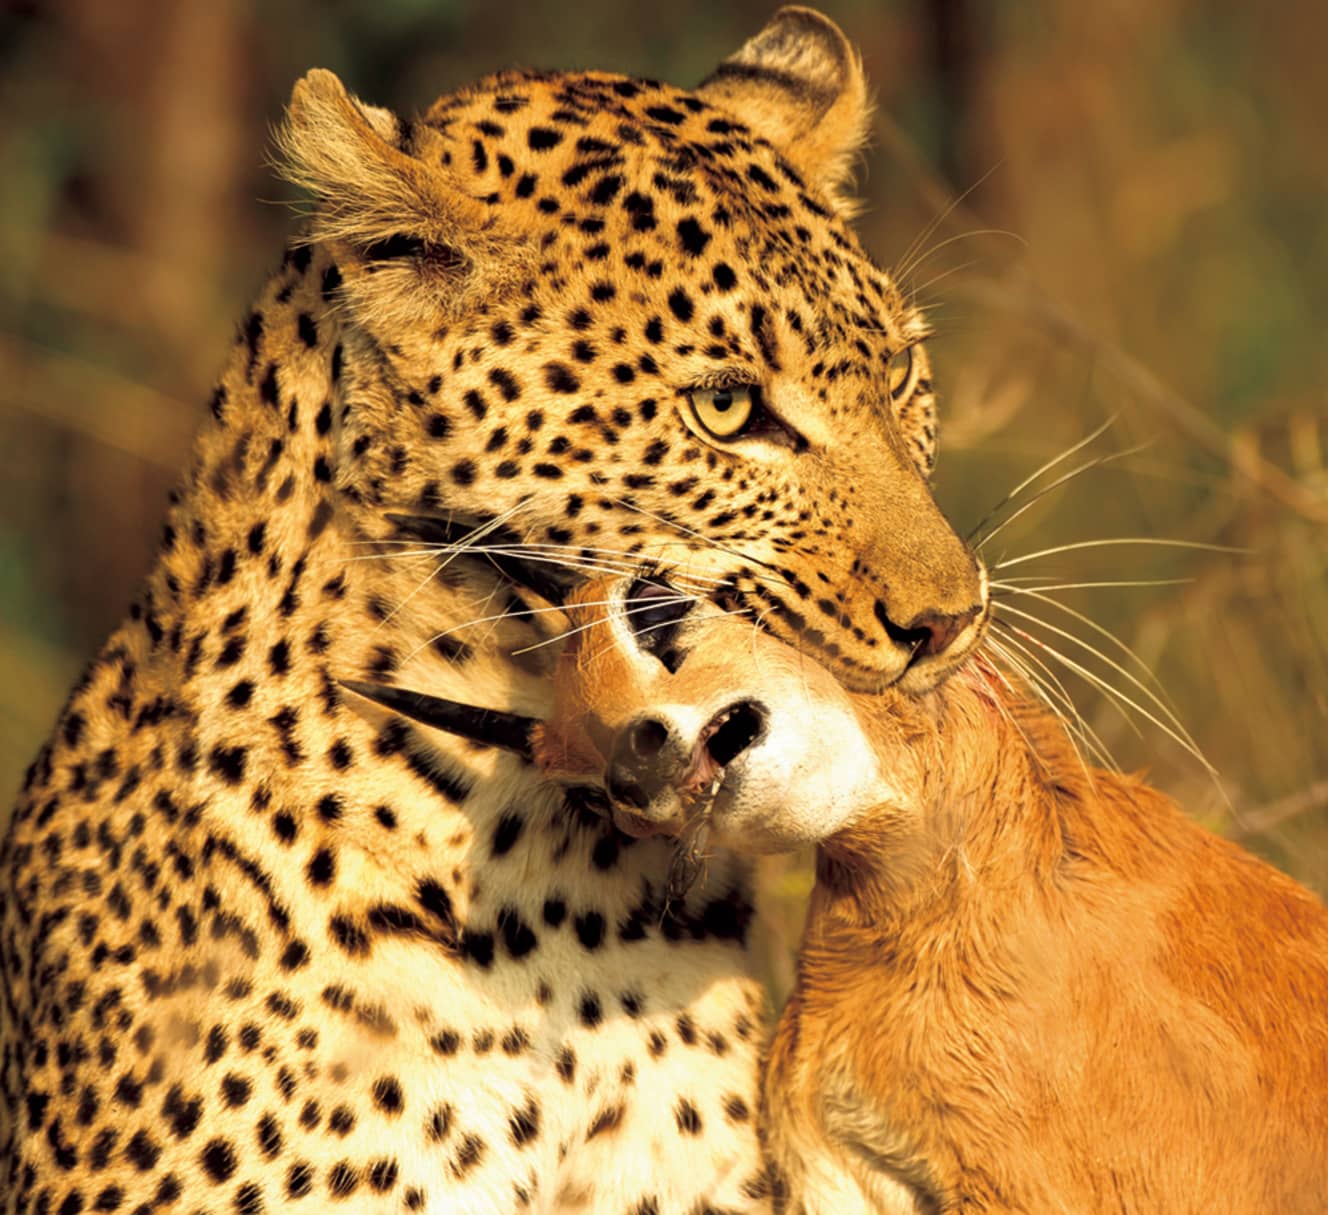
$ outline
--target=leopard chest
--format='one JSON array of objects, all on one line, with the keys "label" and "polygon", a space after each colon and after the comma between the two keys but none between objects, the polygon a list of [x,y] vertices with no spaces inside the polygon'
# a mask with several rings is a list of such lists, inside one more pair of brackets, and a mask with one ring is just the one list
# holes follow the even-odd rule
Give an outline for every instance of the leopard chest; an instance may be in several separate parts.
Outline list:
[{"label": "leopard chest", "polygon": [[[186,1180],[235,1210],[266,1211],[307,1196],[348,1203],[347,1209],[484,1210],[515,1207],[620,1211],[651,1199],[656,1210],[681,1212],[718,1192],[742,1210],[764,1200],[754,1122],[762,1010],[743,947],[747,913],[745,874],[722,863],[684,905],[665,909],[654,893],[668,858],[656,845],[634,845],[584,810],[522,801],[522,780],[477,781],[464,804],[484,827],[454,857],[461,880],[439,863],[446,848],[415,864],[353,843],[358,819],[390,804],[403,831],[414,800],[431,804],[406,763],[376,770],[373,799],[362,798],[363,776],[313,797],[314,817],[329,816],[318,836],[280,855],[265,836],[285,830],[281,798],[220,820],[211,808],[157,827],[151,847],[173,874],[171,893],[154,900],[136,884],[123,884],[124,917],[103,917],[90,950],[82,948],[76,919],[52,927],[36,956],[77,976],[82,999],[69,1005],[62,982],[52,983],[33,1023],[25,1084],[46,1132],[28,1151],[65,1160],[82,1196],[111,1189],[127,1196],[177,1192]],[[66,856],[44,875],[48,896],[68,886]],[[136,927],[151,921],[157,947],[124,948]],[[295,842],[316,830],[304,820]],[[107,861],[101,881],[118,881]]]}]

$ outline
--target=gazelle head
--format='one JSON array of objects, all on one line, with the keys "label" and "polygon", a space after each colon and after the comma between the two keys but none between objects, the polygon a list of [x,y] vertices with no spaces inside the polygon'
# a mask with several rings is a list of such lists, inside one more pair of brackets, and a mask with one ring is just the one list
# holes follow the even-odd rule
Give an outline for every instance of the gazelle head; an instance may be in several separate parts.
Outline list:
[{"label": "gazelle head", "polygon": [[918,826],[939,785],[954,783],[955,739],[965,714],[996,712],[1000,697],[984,665],[968,665],[942,686],[916,695],[893,687],[878,693],[849,692],[816,660],[713,603],[676,591],[662,578],[646,575],[586,582],[563,603],[572,627],[556,670],[550,711],[541,721],[374,685],[348,684],[354,690],[432,726],[519,752],[558,782],[590,788],[600,794],[620,829],[631,836],[681,835],[703,820],[711,843],[750,853],[778,852],[828,840],[857,826],[903,839]]}]

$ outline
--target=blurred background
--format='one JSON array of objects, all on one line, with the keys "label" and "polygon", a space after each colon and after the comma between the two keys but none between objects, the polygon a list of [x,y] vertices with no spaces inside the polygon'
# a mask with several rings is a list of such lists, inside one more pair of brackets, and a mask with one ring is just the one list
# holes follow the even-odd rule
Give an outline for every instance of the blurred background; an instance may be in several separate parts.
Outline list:
[{"label": "blurred background", "polygon": [[[1041,497],[984,548],[1014,588],[1007,617],[1035,675],[1053,671],[1099,744],[1125,768],[1144,768],[1205,824],[1236,837],[1321,892],[1328,890],[1328,75],[1321,62],[1328,17],[1317,0],[1284,0],[1271,8],[1210,0],[1009,0],[821,0],[861,49],[880,104],[872,148],[862,162],[862,237],[930,309],[944,421],[936,490],[963,533],[1030,472],[1115,418],[1102,436],[1047,475],[1042,485],[1096,457],[1112,457]],[[694,84],[770,15],[770,1],[517,0],[4,0],[0,8],[0,757],[2,808],[81,666],[118,619],[147,565],[163,508],[235,325],[290,230],[289,193],[266,168],[270,133],[294,80],[311,65],[332,67],[364,98],[410,113],[457,84],[502,65],[596,66]],[[791,940],[809,877],[803,861],[771,864],[764,882],[775,922]],[[1087,541],[1161,537],[1220,549]],[[787,974],[778,949],[771,980],[779,990]],[[1156,686],[1114,638],[1157,673]]]}]

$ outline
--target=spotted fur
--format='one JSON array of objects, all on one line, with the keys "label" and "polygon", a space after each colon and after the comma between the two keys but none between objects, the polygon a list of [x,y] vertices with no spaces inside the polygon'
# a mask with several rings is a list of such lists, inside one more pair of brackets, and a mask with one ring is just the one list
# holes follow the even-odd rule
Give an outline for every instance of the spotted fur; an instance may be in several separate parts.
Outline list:
[{"label": "spotted fur", "polygon": [[[808,645],[855,687],[936,676],[980,624],[980,573],[933,506],[926,483],[936,433],[921,322],[845,226],[844,167],[863,131],[865,90],[855,53],[824,17],[787,9],[696,92],[600,73],[503,72],[439,101],[414,123],[357,103],[325,72],[297,85],[282,143],[290,174],[314,192],[315,215],[243,321],[143,591],[77,687],[26,779],[4,847],[0,907],[0,1190],[6,1212],[151,1211],[579,1211],[637,1215],[766,1210],[770,1198],[753,1122],[764,1009],[745,948],[752,909],[746,868],[719,854],[683,903],[664,906],[667,845],[621,836],[594,806],[567,800],[518,758],[419,727],[350,692],[339,681],[397,682],[468,703],[536,714],[548,699],[558,613],[470,552],[423,556],[405,518],[501,525],[484,539],[522,542],[531,567],[665,566],[720,602]],[[688,414],[688,389],[734,376],[764,387],[772,428],[733,444],[711,442]],[[902,357],[913,369],[897,397],[887,389]]]}]

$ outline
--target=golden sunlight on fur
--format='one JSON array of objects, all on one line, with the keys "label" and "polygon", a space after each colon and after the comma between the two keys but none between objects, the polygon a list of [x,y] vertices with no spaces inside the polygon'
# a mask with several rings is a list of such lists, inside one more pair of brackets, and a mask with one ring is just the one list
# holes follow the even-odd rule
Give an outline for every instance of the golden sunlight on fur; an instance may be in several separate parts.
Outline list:
[{"label": "golden sunlight on fur", "polygon": [[[583,590],[572,618],[582,627],[563,656],[553,717],[536,731],[536,762],[565,778],[604,781],[627,830],[680,832],[705,815],[718,843],[762,850],[818,839],[817,876],[793,994],[777,1026],[765,1082],[765,1136],[792,1211],[831,1215],[859,1212],[1323,1212],[1328,1202],[1328,912],[1312,894],[1235,846],[1204,831],[1139,779],[1084,767],[1059,723],[1034,707],[980,656],[938,689],[920,696],[850,694],[792,649],[702,604],[674,623],[669,665],[641,643],[620,594],[602,584]],[[718,757],[706,751],[740,704],[756,724]],[[654,741],[645,759],[622,742],[639,734]]]}]

